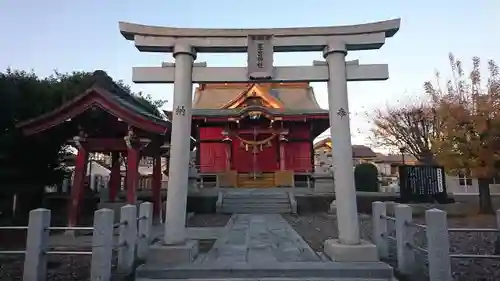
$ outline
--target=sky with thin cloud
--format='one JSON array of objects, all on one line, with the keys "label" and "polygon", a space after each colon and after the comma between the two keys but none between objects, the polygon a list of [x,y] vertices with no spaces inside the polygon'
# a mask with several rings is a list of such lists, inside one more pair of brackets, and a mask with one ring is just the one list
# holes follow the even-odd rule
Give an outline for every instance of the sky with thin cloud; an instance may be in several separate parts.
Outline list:
[{"label": "sky with thin cloud", "polygon": [[[140,53],[130,41],[126,41],[119,33],[118,22],[125,21],[143,24],[181,27],[246,28],[296,27],[358,24],[397,18],[402,18],[401,30],[379,50],[348,53],[347,60],[359,59],[361,63],[389,63],[390,80],[378,82],[350,82],[348,87],[351,117],[353,144],[370,144],[368,139],[370,126],[368,115],[376,109],[400,102],[405,102],[422,97],[422,85],[427,80],[433,80],[436,69],[441,71],[445,79],[449,73],[448,53],[452,52],[469,67],[472,56],[480,56],[485,63],[487,59],[500,60],[500,36],[498,36],[500,1],[489,0],[475,1],[468,0],[412,1],[389,0],[383,1],[362,0],[354,1],[322,0],[254,1],[220,0],[207,1],[195,0],[174,1],[156,0],[94,0],[78,1],[56,0],[47,1],[29,0],[0,0],[0,24],[2,31],[0,42],[0,69],[12,68],[32,71],[42,76],[50,75],[55,70],[66,72],[77,70],[92,71],[101,68],[114,78],[131,85],[133,90],[149,93],[155,98],[168,100],[165,108],[172,108],[172,86],[163,84],[133,84],[131,80],[133,66],[159,66],[164,61],[173,61],[171,54],[151,53]],[[209,66],[246,66],[246,54],[199,54],[197,61],[206,61]],[[311,65],[312,61],[323,59],[320,52],[306,53],[280,53],[275,55],[275,65]],[[318,102],[324,108],[328,108],[326,83],[313,83]]]}]

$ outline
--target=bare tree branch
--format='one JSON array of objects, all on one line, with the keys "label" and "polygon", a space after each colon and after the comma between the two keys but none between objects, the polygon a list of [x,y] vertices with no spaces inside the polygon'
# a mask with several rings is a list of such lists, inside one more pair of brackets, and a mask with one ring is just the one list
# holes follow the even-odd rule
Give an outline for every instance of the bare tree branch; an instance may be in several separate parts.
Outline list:
[{"label": "bare tree branch", "polygon": [[432,148],[432,140],[439,130],[439,122],[436,122],[435,111],[427,103],[422,101],[422,102],[401,106],[389,106],[384,110],[377,110],[373,117],[374,128],[372,130],[372,141],[379,146],[393,149],[398,148],[405,147],[407,151],[420,161],[428,163],[433,161]]}]

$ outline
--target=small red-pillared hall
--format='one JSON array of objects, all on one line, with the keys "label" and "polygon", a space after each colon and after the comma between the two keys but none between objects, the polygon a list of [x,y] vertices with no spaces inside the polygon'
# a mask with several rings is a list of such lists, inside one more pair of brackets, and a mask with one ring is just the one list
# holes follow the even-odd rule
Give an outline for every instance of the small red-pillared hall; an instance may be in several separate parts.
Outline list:
[{"label": "small red-pillared hall", "polygon": [[77,223],[78,215],[84,191],[84,182],[89,153],[97,152],[102,153],[110,153],[112,157],[112,165],[109,184],[110,192],[109,196],[111,202],[115,201],[121,185],[120,164],[120,158],[126,158],[126,174],[125,178],[126,202],[134,204],[137,199],[136,191],[139,179],[138,165],[141,157],[150,157],[154,158],[153,171],[152,196],[155,216],[159,216],[161,210],[160,201],[160,193],[162,173],[161,168],[161,157],[165,150],[165,144],[170,141],[171,122],[162,118],[157,110],[145,102],[129,94],[125,89],[114,83],[110,77],[103,71],[96,71],[88,82],[88,88],[54,110],[30,120],[22,122],[17,126],[29,137],[43,137],[46,131],[64,127],[65,131],[71,132],[68,136],[68,142],[78,149],[75,164],[75,170],[69,205],[69,226]]}]

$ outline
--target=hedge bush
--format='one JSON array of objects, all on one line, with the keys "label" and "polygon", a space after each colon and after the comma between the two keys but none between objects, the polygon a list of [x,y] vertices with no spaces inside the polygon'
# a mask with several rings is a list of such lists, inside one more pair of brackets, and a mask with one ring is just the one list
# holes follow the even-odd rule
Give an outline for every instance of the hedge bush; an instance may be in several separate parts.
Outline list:
[{"label": "hedge bush", "polygon": [[356,191],[360,191],[373,192],[378,192],[379,190],[378,174],[378,170],[376,166],[370,163],[357,164],[354,171]]}]

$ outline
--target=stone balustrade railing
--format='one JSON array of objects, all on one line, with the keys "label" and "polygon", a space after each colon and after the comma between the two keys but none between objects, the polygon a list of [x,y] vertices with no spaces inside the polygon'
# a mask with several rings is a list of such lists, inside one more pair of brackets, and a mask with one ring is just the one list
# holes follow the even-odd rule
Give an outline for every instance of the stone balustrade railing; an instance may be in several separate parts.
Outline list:
[{"label": "stone balustrade railing", "polygon": [[[94,227],[50,227],[51,211],[43,208],[32,210],[30,214],[28,226],[1,226],[0,230],[25,229],[27,233],[26,249],[22,251],[0,251],[0,255],[24,254],[25,258],[24,262],[23,281],[45,281],[47,273],[47,255],[91,255],[91,270],[90,274],[91,280],[108,281],[112,279],[112,266],[113,252],[117,255],[116,273],[122,275],[128,275],[132,273],[137,261],[145,259],[152,239],[151,235],[153,214],[153,205],[149,202],[145,202],[139,205],[139,214],[135,205],[128,205],[121,207],[119,223],[114,223],[114,211],[109,209],[100,209],[94,212]],[[88,251],[60,251],[49,246],[50,230],[79,231],[93,231],[92,246]],[[119,231],[118,236],[115,240],[115,230]]]},{"label": "stone balustrade railing", "polygon": [[[372,217],[373,227],[372,238],[377,247],[380,259],[384,259],[389,257],[389,241],[394,241],[396,245],[397,269],[402,275],[411,275],[417,270],[415,260],[415,254],[418,252],[427,256],[428,270],[429,281],[452,281],[451,258],[474,259],[500,259],[500,210],[496,210],[497,228],[448,228],[447,223],[447,212],[437,209],[430,209],[425,212],[425,224],[419,224],[414,222],[412,216],[412,209],[409,205],[399,204],[395,205],[394,210],[394,216],[388,215],[388,211],[387,204],[382,202],[373,202],[372,207]],[[498,233],[497,240],[495,244],[495,255],[473,254],[450,253],[449,232],[489,232]],[[424,229],[427,242],[425,247],[415,244],[415,235],[416,229]],[[395,226],[391,229],[388,225],[389,220]]]}]

